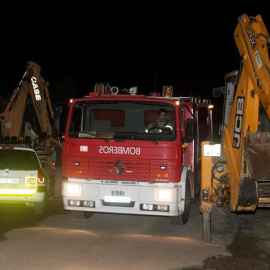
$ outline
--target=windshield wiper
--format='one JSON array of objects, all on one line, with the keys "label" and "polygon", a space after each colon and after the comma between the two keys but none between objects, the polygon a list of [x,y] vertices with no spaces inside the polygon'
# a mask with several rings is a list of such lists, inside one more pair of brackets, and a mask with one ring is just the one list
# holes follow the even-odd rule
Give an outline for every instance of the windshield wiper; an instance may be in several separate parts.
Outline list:
[{"label": "windshield wiper", "polygon": [[[106,141],[110,141],[109,140],[108,138],[101,137],[103,136],[96,135],[96,132],[86,131],[80,131],[79,133],[79,137],[91,138],[92,137],[102,139]],[[91,136],[85,136],[82,134],[86,134]]]}]

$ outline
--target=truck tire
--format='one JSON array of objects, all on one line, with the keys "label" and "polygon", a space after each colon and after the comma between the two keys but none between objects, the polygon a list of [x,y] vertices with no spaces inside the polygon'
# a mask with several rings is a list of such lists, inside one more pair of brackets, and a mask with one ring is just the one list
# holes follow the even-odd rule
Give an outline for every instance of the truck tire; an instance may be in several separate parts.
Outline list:
[{"label": "truck tire", "polygon": [[[190,210],[191,206],[191,191],[190,184],[189,180],[186,181],[185,190],[185,206],[183,214],[178,216],[170,216],[170,223],[173,225],[183,225],[187,223],[189,219]],[[189,179],[188,176],[187,179]]]},{"label": "truck tire", "polygon": [[211,232],[218,234],[224,234],[233,232],[236,220],[236,214],[232,213],[228,207],[218,207],[214,206],[212,209],[211,216],[211,222],[210,220],[211,226]]},{"label": "truck tire", "polygon": [[39,203],[35,203],[34,208],[34,214],[36,215],[40,215],[44,214],[44,202],[37,202]]},{"label": "truck tire", "polygon": [[90,218],[93,214],[92,212],[86,211],[71,211],[72,217],[73,217],[77,219],[86,219]]}]

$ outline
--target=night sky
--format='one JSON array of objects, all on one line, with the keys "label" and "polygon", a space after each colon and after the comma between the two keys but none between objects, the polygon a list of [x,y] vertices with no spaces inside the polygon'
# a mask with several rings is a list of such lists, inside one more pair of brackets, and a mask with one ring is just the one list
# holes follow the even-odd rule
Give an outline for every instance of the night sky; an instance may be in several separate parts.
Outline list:
[{"label": "night sky", "polygon": [[22,6],[26,11],[21,12],[20,7],[16,7],[16,12],[10,9],[8,19],[1,19],[2,28],[1,39],[1,50],[0,97],[9,97],[18,84],[25,71],[26,63],[30,60],[38,63],[41,67],[43,76],[49,81],[52,102],[65,101],[72,97],[80,97],[86,95],[93,90],[95,83],[102,82],[108,82],[112,86],[123,88],[138,86],[139,94],[147,94],[153,91],[162,92],[162,85],[173,85],[175,95],[188,96],[197,96],[211,98],[212,88],[225,85],[223,79],[226,73],[239,68],[240,59],[233,35],[237,22],[238,17],[244,13],[253,16],[261,14],[268,29],[270,29],[270,13],[267,8],[259,8],[245,4],[237,6],[232,4],[216,1],[216,5],[203,3],[199,5],[194,2],[187,3],[190,7],[181,8],[182,2],[172,4],[168,3],[160,5],[147,4],[143,5],[135,2],[128,2],[124,5],[109,6],[101,1],[98,6],[91,7],[74,5],[57,7],[53,6],[39,7],[33,6],[29,9]]}]

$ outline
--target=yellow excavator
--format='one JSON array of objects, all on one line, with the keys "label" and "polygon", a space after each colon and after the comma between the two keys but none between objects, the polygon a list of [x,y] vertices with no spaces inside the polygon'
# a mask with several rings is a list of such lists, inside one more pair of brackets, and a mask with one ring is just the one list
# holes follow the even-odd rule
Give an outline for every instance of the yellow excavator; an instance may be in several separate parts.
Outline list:
[{"label": "yellow excavator", "polygon": [[[43,134],[50,136],[52,135],[52,122],[54,115],[48,88],[48,84],[41,75],[41,67],[34,62],[28,61],[26,65],[26,70],[17,88],[13,92],[4,110],[0,115],[1,133],[0,135],[4,137],[10,137],[29,136],[34,140],[38,135]],[[29,107],[29,112],[25,109]]]},{"label": "yellow excavator", "polygon": [[270,37],[260,13],[255,18],[244,14],[238,18],[238,23],[234,32],[234,38],[241,57],[240,70],[226,75],[224,91],[225,96],[223,121],[221,131],[221,138],[220,143],[208,141],[203,142],[201,146],[202,152],[201,197],[200,210],[202,214],[203,224],[202,241],[211,241],[211,233],[232,233],[237,215],[246,212],[255,212],[258,207],[270,207],[270,66],[268,49],[270,44]]}]

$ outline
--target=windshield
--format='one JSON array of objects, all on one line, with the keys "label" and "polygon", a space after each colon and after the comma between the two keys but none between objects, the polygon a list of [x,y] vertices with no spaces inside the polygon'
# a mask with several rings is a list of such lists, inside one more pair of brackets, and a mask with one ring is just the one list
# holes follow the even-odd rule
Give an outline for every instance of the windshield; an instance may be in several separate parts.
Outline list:
[{"label": "windshield", "polygon": [[69,136],[75,138],[103,139],[110,140],[108,139],[143,140],[151,140],[170,141],[175,139],[175,113],[174,106],[168,103],[123,101],[107,101],[97,102],[81,101],[75,103],[73,108],[71,120],[69,127]]}]

